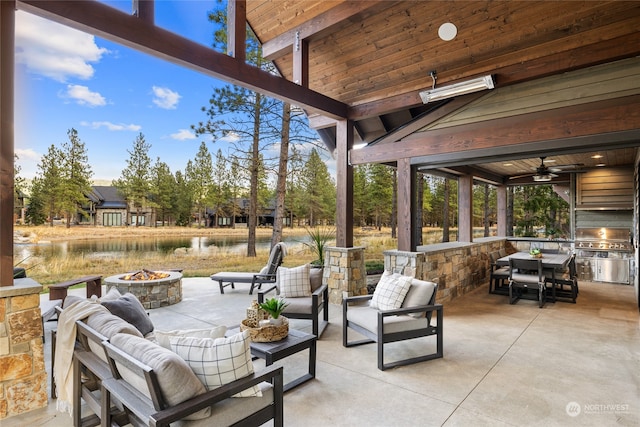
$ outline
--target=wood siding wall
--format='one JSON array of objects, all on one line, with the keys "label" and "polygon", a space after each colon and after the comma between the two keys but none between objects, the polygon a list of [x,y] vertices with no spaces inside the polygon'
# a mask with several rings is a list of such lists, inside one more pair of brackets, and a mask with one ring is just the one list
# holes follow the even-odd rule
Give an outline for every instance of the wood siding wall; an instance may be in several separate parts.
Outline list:
[{"label": "wood siding wall", "polygon": [[633,168],[607,168],[605,169],[597,169],[577,176],[577,193],[576,206],[578,209],[591,207],[595,208],[608,207],[615,207],[632,209],[634,201],[634,191]]}]

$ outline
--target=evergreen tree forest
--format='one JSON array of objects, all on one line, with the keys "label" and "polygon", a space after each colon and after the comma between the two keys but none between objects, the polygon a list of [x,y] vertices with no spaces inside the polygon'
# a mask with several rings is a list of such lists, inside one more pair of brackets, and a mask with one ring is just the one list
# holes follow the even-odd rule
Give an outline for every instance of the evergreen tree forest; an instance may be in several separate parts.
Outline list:
[{"label": "evergreen tree forest", "polygon": [[[166,225],[209,227],[234,227],[235,218],[247,213],[239,201],[248,199],[250,192],[250,171],[239,157],[225,155],[219,148],[214,156],[203,141],[183,170],[172,171],[159,157],[152,161],[150,155],[152,144],[146,141],[142,133],[133,142],[120,177],[112,182],[127,202],[133,218],[137,218],[136,211],[152,208],[157,219],[155,226]],[[19,159],[16,159],[16,194],[27,194],[26,221],[32,225],[53,224],[53,218],[63,218],[67,226],[80,222],[87,213],[83,207],[91,188],[91,170],[88,152],[75,129],[69,129],[68,138],[60,147],[52,145],[40,161],[36,175],[29,185],[20,176]],[[291,226],[334,225],[336,203],[336,184],[327,166],[327,153],[315,145],[306,153],[302,153],[303,144],[293,144],[289,148],[283,199],[285,216],[282,223]],[[530,237],[541,236],[565,236],[569,234],[569,206],[549,185],[513,186],[508,193],[513,205],[513,235]],[[354,170],[354,223],[356,227],[394,228],[396,175],[394,168],[384,165],[371,164],[356,166]],[[457,218],[457,181],[420,173],[422,200],[422,228],[447,229],[449,242],[456,240]],[[473,209],[473,223],[477,237],[494,235],[497,218],[496,187],[481,183],[474,186]],[[276,174],[273,162],[258,154],[257,214],[263,214],[272,208],[277,197]],[[448,241],[443,233],[438,241]],[[143,225],[133,220],[132,225]]]}]

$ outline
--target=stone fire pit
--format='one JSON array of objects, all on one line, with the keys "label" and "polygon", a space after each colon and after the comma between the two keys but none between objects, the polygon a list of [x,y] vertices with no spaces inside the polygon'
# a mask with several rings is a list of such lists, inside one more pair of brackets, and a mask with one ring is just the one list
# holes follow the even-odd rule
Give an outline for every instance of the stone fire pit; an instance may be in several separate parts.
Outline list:
[{"label": "stone fire pit", "polygon": [[137,297],[140,301],[145,309],[157,308],[174,304],[180,302],[182,298],[182,273],[173,271],[152,271],[144,269],[136,272],[114,275],[103,279],[103,283],[109,288],[115,286],[121,294],[129,292]]}]

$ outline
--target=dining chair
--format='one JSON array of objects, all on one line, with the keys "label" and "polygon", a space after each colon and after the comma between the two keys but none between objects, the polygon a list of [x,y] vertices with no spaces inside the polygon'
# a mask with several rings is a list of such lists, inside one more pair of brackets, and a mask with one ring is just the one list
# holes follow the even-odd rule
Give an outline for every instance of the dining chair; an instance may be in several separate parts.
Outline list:
[{"label": "dining chair", "polygon": [[509,300],[510,304],[515,304],[525,294],[530,290],[536,291],[536,299],[538,300],[540,309],[544,306],[546,297],[546,278],[543,272],[542,264],[542,260],[538,258],[526,259],[521,259],[509,258],[510,267],[509,286]]}]

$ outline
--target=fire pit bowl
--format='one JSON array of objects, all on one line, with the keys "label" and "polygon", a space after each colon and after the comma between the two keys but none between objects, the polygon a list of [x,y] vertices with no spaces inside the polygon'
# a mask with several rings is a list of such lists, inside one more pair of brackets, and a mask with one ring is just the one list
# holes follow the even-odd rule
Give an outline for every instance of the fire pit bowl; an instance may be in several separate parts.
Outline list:
[{"label": "fire pit bowl", "polygon": [[121,294],[130,293],[136,296],[140,301],[145,309],[157,308],[174,304],[180,302],[182,298],[182,273],[174,271],[152,271],[144,269],[138,271],[110,276],[104,279],[103,282],[107,288],[116,287]]}]

